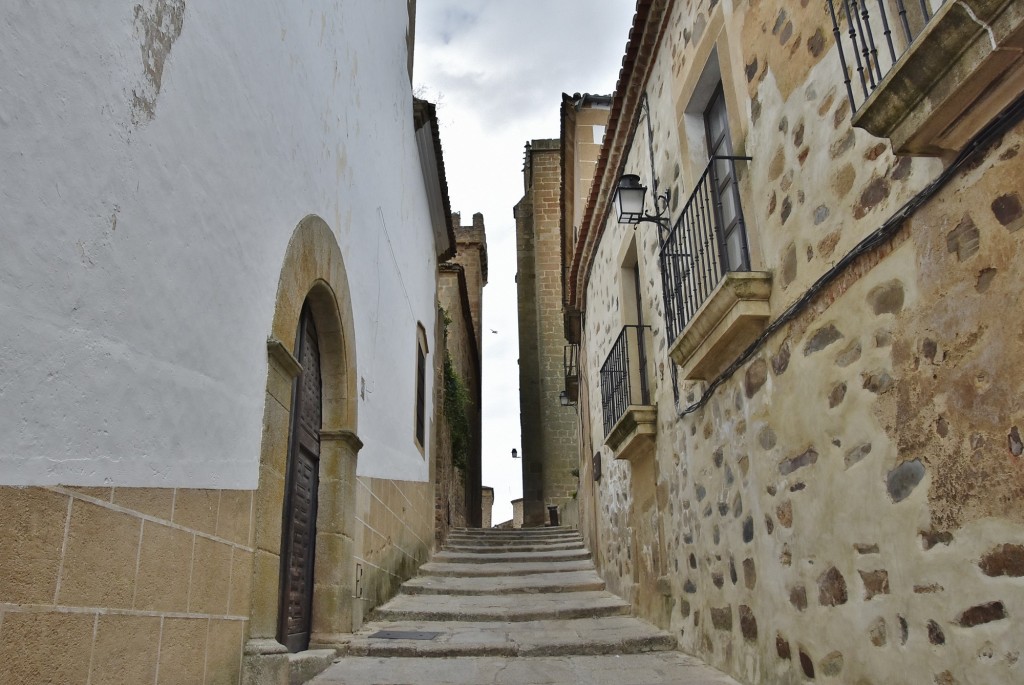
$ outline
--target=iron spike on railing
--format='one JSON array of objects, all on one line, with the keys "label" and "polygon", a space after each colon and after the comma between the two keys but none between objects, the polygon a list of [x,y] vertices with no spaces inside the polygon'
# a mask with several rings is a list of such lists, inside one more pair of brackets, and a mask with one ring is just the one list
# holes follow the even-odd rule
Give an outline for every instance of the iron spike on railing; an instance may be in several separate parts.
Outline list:
[{"label": "iron spike on railing", "polygon": [[841,32],[837,16],[834,7],[833,0],[829,0],[828,5],[833,26],[833,33],[837,45],[841,68],[844,78],[844,82],[847,91],[852,113],[856,113],[856,109],[853,92],[852,81],[842,45]]},{"label": "iron spike on railing", "polygon": [[879,8],[879,13],[883,27],[883,34],[887,42],[892,63],[896,63],[897,59],[894,44],[892,38],[892,32],[888,20],[884,5],[884,0],[878,0]]}]

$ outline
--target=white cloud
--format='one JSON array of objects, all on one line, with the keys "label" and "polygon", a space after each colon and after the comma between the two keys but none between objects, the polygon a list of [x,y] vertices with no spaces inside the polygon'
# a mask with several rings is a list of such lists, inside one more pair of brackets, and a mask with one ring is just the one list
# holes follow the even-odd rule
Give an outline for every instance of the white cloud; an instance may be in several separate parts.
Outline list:
[{"label": "white cloud", "polygon": [[522,164],[525,144],[532,139],[558,137],[561,94],[579,92],[610,94],[614,89],[635,6],[633,0],[418,0],[414,81],[426,99],[437,102],[452,211],[460,211],[466,223],[475,211],[484,213],[488,241],[490,281],[483,294],[483,484],[495,487],[494,523],[511,518],[511,500],[521,496],[521,461],[511,459],[511,448],[520,448],[518,344],[515,272],[516,268],[515,222],[511,211],[523,194]]}]

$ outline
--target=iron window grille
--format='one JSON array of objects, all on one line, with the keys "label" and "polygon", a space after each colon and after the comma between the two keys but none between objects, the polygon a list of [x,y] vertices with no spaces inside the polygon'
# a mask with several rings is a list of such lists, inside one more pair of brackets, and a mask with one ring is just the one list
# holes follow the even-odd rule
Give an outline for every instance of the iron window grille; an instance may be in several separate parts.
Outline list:
[{"label": "iron window grille", "polygon": [[630,406],[640,405],[647,406],[651,404],[647,352],[650,346],[650,326],[642,325],[626,325],[621,331],[602,366],[600,375],[602,400],[603,424],[606,438]]},{"label": "iron window grille", "polygon": [[750,271],[750,258],[736,172],[736,161],[750,161],[750,157],[714,156],[710,160],[662,247],[660,255],[667,335],[670,343],[676,340],[697,311],[701,307],[728,272]]}]

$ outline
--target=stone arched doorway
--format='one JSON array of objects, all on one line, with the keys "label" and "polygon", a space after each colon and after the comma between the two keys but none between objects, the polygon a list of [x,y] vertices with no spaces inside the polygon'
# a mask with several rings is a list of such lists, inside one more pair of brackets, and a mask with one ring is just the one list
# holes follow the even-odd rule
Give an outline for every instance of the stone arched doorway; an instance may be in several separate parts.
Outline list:
[{"label": "stone arched doorway", "polygon": [[283,576],[288,517],[294,513],[293,501],[288,497],[289,451],[296,437],[293,416],[295,381],[302,371],[298,336],[304,315],[313,325],[307,330],[318,353],[320,385],[320,415],[314,490],[315,518],[308,542],[313,571],[308,580],[308,627],[304,636],[290,645],[292,649],[336,645],[352,630],[352,598],[354,594],[354,532],[356,460],[361,443],[357,436],[356,357],[352,308],[343,257],[332,231],[320,217],[308,216],[297,226],[289,243],[279,281],[272,329],[267,341],[268,373],[258,487],[255,502],[255,554],[249,628],[244,669],[256,683],[287,667],[287,631],[281,629],[287,618],[289,587]]}]

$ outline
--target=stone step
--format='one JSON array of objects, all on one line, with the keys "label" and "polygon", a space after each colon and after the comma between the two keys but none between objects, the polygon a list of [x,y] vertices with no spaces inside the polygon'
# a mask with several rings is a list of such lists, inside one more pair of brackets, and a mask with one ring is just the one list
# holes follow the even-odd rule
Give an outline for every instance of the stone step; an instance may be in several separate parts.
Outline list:
[{"label": "stone step", "polygon": [[539,562],[556,562],[582,560],[590,560],[590,552],[584,548],[575,550],[557,550],[530,552],[492,552],[484,553],[443,551],[434,555],[432,561],[443,563],[458,563],[462,564],[507,562],[508,563]]},{"label": "stone step", "polygon": [[[375,622],[365,625],[339,652],[347,656],[428,657],[493,656],[547,656],[629,654],[673,650],[677,641],[672,635],[638,619],[626,616],[557,620],[537,620],[514,623],[484,622]],[[440,633],[436,637],[426,640],[370,638],[378,630]]]},{"label": "stone step", "polygon": [[455,597],[447,595],[399,595],[373,611],[372,617],[373,621],[499,621],[503,622],[600,617],[604,616],[627,615],[631,605],[607,591],[584,591],[570,593],[547,593],[508,595],[471,595]]},{"label": "stone step", "polygon": [[547,545],[570,544],[584,544],[581,536],[562,536],[546,538],[527,537],[519,538],[504,538],[500,539],[463,536],[449,536],[445,545],[470,545],[484,547],[498,547],[520,545]]},{"label": "stone step", "polygon": [[581,548],[585,547],[583,541],[579,539],[551,540],[510,540],[506,541],[486,540],[455,540],[449,539],[442,549],[449,550],[456,548],[471,547],[481,550],[503,550],[521,548],[529,548],[546,549]]},{"label": "stone step", "polygon": [[332,665],[337,656],[337,649],[317,649],[288,654],[289,670],[289,685],[300,685],[312,679]]},{"label": "stone step", "polygon": [[594,570],[588,570],[511,576],[462,577],[454,576],[420,576],[410,580],[403,584],[401,591],[407,594],[429,594],[468,595],[543,593],[596,591],[605,590],[605,583]]},{"label": "stone step", "polygon": [[535,528],[511,530],[485,529],[454,529],[449,531],[449,535],[462,535],[493,538],[511,538],[527,536],[540,537],[577,535],[582,534],[576,528]]},{"label": "stone step", "polygon": [[574,541],[561,542],[525,543],[520,542],[512,543],[499,543],[481,544],[474,542],[460,542],[452,543],[451,541],[444,547],[444,551],[455,552],[487,553],[512,552],[552,551],[563,550],[577,550],[586,549],[581,541]]},{"label": "stone step", "polygon": [[514,529],[486,528],[452,528],[450,533],[469,533],[500,536],[502,535],[539,534],[578,533],[578,528],[570,526],[537,526]]},{"label": "stone step", "polygon": [[449,530],[449,535],[471,535],[489,537],[496,537],[541,536],[580,535],[580,530],[570,527],[538,527],[536,528],[506,529],[474,529],[460,528]]},{"label": "stone step", "polygon": [[539,541],[562,540],[577,540],[582,538],[579,532],[573,531],[562,531],[541,533],[529,532],[511,532],[499,534],[481,531],[454,531],[449,533],[449,540],[509,541]]},{"label": "stone step", "polygon": [[421,566],[419,572],[423,576],[483,577],[525,575],[559,572],[566,572],[592,570],[594,565],[588,558],[579,560],[559,562],[543,561],[496,562],[484,563],[459,563],[431,561]]},{"label": "stone step", "polygon": [[342,659],[314,681],[312,685],[440,685],[478,685],[482,683],[505,685],[525,683],[555,683],[563,685],[739,685],[737,681],[697,659],[677,652],[657,652],[641,654],[520,658],[516,657],[397,658],[351,657]]}]

